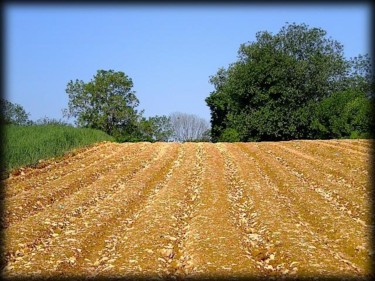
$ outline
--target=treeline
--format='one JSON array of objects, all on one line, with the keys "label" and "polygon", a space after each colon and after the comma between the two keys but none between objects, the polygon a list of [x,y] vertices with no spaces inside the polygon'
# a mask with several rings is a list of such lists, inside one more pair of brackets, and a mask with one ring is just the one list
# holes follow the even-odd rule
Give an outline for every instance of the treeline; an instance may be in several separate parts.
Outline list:
[{"label": "treeline", "polygon": [[207,121],[195,115],[177,112],[173,113],[169,116],[164,115],[145,118],[143,115],[144,111],[136,110],[139,105],[139,101],[133,89],[133,80],[123,72],[111,70],[98,70],[96,75],[88,83],[81,80],[70,81],[67,86],[66,91],[69,97],[68,108],[64,111],[64,115],[69,118],[74,116],[77,126],[99,129],[114,137],[120,142],[131,141],[191,141],[196,140],[209,141],[209,125]]},{"label": "treeline", "polygon": [[[120,91],[120,85],[116,85],[116,91],[113,91],[101,81],[100,87],[105,87],[91,92],[77,91],[77,84],[73,85],[74,91],[69,86],[75,82],[70,82],[67,89],[70,94],[69,108],[63,111],[66,117],[75,117],[75,126],[79,128],[86,128],[98,130],[104,132],[119,142],[130,142],[147,141],[151,142],[160,141],[176,141],[180,142],[193,141],[210,141],[210,130],[209,123],[204,119],[196,115],[178,112],[174,112],[168,116],[164,115],[161,116],[143,117],[143,111],[137,111],[138,100],[133,92],[129,98],[125,93]],[[11,125],[20,126],[49,126],[49,130],[53,130],[50,126],[70,127],[74,127],[73,125],[61,119],[57,119],[46,117],[33,121],[29,119],[30,114],[19,104],[12,103],[4,99],[0,99],[1,113],[1,124],[11,126]],[[125,77],[123,72],[105,71],[101,70],[97,72],[106,75],[109,80],[115,75],[120,75]],[[94,79],[94,80],[88,83],[83,83],[83,88],[90,83],[100,83]],[[109,86],[114,88],[114,83]],[[103,100],[108,99],[107,103]]]},{"label": "treeline", "polygon": [[10,102],[6,99],[0,98],[0,105],[1,115],[0,121],[1,125],[13,125],[20,126],[43,125],[54,125],[73,126],[62,119],[58,119],[46,117],[41,118],[35,121],[29,120],[30,114],[19,104]]},{"label": "treeline", "polygon": [[216,89],[205,99],[211,111],[211,133],[212,141],[272,141],[298,139],[366,138],[373,137],[372,132],[374,125],[373,113],[374,95],[373,75],[369,56],[364,54],[346,61],[343,54],[343,45],[327,36],[324,30],[317,28],[310,28],[304,24],[287,24],[276,35],[266,32],[257,32],[256,41],[241,45],[238,52],[238,60],[225,68],[219,69],[216,75],[210,77],[210,81]]}]

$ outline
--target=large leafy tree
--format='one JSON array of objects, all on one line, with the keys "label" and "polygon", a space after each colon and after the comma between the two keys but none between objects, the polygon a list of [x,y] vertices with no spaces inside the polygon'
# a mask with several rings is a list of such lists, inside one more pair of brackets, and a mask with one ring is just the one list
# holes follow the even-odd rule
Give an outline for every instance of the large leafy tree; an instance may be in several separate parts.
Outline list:
[{"label": "large leafy tree", "polygon": [[70,81],[67,85],[66,92],[69,97],[68,108],[64,111],[64,115],[68,117],[75,117],[77,125],[81,127],[87,127],[101,130],[119,139],[126,139],[130,135],[134,134],[138,127],[138,123],[140,118],[140,114],[136,109],[139,103],[134,91],[132,91],[133,84],[132,79],[127,76],[124,72],[111,70],[98,70],[96,74],[91,81],[85,83],[81,80]]},{"label": "large leafy tree", "polygon": [[348,79],[355,72],[361,76],[360,71],[367,62],[363,57],[349,62],[344,57],[342,44],[326,36],[326,32],[319,28],[310,28],[304,24],[292,24],[285,25],[276,36],[266,31],[256,33],[256,41],[241,45],[238,54],[238,60],[230,65],[227,69],[221,68],[210,80],[215,89],[206,100],[211,112],[211,133],[213,141],[284,140],[298,138],[315,138],[314,133],[311,127],[313,121],[316,104],[329,97],[335,92],[342,91],[355,84],[359,87],[366,88],[364,79]]}]

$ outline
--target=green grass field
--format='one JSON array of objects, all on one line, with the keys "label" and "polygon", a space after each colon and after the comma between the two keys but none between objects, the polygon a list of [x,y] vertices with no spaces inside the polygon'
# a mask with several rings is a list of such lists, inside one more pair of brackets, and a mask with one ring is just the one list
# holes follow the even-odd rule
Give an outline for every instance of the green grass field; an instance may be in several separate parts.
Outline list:
[{"label": "green grass field", "polygon": [[4,135],[2,138],[3,152],[4,154],[2,158],[5,170],[7,171],[24,166],[36,164],[39,160],[62,156],[65,153],[75,148],[83,147],[93,143],[104,141],[114,141],[114,138],[99,130],[81,128],[77,128],[61,125],[42,125],[24,126],[6,125],[2,132]]}]

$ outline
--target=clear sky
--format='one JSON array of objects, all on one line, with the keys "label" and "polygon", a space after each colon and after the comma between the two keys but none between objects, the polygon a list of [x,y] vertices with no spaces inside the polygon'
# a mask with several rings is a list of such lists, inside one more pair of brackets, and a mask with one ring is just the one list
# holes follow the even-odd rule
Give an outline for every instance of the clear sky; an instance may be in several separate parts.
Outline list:
[{"label": "clear sky", "polygon": [[138,5],[62,5],[15,5],[7,4],[5,8],[5,76],[6,90],[5,97],[12,102],[21,104],[30,115],[31,120],[36,120],[45,116],[58,119],[62,118],[62,109],[67,107],[68,99],[65,90],[68,81],[78,79],[89,82],[99,69],[122,71],[132,78],[137,96],[140,102],[138,109],[145,109],[144,117],[167,114],[177,111],[194,114],[209,120],[210,112],[204,100],[213,91],[213,87],[209,82],[209,77],[215,74],[220,67],[226,67],[237,59],[237,54],[240,44],[255,40],[255,34],[259,31],[268,31],[276,34],[288,22],[302,23],[327,30],[327,36],[343,43],[346,58],[369,53],[371,8],[369,4],[333,5],[270,5],[262,6],[258,4],[208,5]]}]

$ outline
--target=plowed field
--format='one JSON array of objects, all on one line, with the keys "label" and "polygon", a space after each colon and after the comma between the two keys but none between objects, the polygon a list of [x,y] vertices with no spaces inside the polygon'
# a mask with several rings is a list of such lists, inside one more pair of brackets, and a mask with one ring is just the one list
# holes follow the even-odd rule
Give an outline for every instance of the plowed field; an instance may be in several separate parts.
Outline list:
[{"label": "plowed field", "polygon": [[330,140],[248,143],[132,143],[120,144],[105,142],[83,150],[57,161],[42,162],[38,168],[22,170],[5,180],[3,229],[6,265],[2,272],[7,277],[54,277],[58,276],[75,277],[111,276],[188,278],[239,277],[364,277],[370,274],[373,255],[370,240],[372,232],[370,170],[371,166],[372,142],[364,140]]}]

